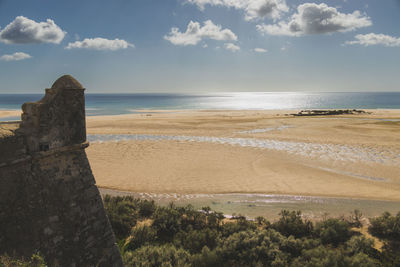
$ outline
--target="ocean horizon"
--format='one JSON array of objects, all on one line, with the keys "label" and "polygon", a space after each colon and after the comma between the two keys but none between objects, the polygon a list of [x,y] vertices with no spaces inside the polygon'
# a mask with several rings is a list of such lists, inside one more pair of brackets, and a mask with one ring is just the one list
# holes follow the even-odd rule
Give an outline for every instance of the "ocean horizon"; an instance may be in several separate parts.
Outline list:
[{"label": "ocean horizon", "polygon": [[[285,92],[228,92],[224,93],[197,93],[189,94],[167,93],[142,93],[120,94],[86,94],[86,112],[88,116],[107,115],[115,115],[136,113],[141,109],[160,109],[164,110],[185,109],[203,110],[201,109],[220,110],[279,110],[302,109],[400,109],[400,92]],[[44,96],[41,94],[0,94],[0,110],[16,110],[21,109],[21,105],[26,102],[38,101]]]}]

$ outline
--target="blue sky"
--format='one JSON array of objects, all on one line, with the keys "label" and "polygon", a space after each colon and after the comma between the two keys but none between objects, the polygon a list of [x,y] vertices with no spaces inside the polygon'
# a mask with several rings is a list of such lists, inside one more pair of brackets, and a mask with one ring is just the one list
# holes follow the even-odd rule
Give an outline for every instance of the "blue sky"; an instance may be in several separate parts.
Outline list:
[{"label": "blue sky", "polygon": [[75,0],[64,1],[44,0],[0,0],[0,93],[42,93],[55,79],[63,74],[72,74],[88,89],[87,93],[188,92],[259,91],[400,91],[400,0],[371,1],[351,0],[312,1],[284,0]]}]

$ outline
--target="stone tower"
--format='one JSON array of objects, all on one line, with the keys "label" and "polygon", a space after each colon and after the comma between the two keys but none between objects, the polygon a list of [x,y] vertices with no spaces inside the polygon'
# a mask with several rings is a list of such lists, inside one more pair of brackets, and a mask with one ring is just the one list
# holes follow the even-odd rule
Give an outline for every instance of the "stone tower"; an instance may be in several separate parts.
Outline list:
[{"label": "stone tower", "polygon": [[0,124],[0,254],[7,253],[12,255],[29,256],[36,252],[41,252],[49,266],[122,266],[122,262],[109,221],[107,217],[84,149],[89,145],[86,141],[84,89],[81,84],[68,74],[58,79],[38,102],[23,104],[22,122]]}]

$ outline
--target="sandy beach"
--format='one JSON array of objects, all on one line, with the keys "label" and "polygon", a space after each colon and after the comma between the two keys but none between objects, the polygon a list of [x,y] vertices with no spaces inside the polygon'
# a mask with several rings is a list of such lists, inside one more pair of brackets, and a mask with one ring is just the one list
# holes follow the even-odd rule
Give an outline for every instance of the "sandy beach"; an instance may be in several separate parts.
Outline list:
[{"label": "sandy beach", "polygon": [[256,193],[359,198],[400,201],[400,117],[400,110],[369,110],[370,114],[312,117],[295,117],[286,115],[296,111],[170,111],[140,110],[138,114],[111,116],[96,116],[87,118],[88,133],[91,146],[86,150],[99,187],[138,192],[167,193]]},{"label": "sandy beach", "polygon": [[16,117],[21,115],[22,111],[20,110],[1,110],[0,108],[0,120],[5,120],[2,118],[12,117]]},{"label": "sandy beach", "polygon": [[[268,111],[164,110],[138,110],[136,114],[109,116],[95,116],[87,117],[87,129],[90,147],[86,150],[98,187],[135,192],[194,194],[243,193],[253,193],[354,198],[400,201],[400,110],[368,110],[369,114],[311,117],[296,117],[287,115],[298,111]],[[0,118],[19,115],[18,111],[4,111],[0,112]]]}]

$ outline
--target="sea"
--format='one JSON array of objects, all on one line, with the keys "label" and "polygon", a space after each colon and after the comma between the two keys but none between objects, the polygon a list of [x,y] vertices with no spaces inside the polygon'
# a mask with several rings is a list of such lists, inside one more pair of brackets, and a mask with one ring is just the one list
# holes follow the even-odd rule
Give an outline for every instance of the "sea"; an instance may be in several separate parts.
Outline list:
[{"label": "sea", "polygon": [[[142,109],[158,109],[167,110],[186,109],[201,110],[199,109],[222,110],[226,109],[231,110],[268,110],[279,109],[283,110],[292,109],[400,109],[400,92],[236,92],[232,93],[177,94],[142,93],[122,94],[86,94],[86,112],[88,116],[105,115],[113,115],[135,113],[140,113]],[[36,101],[42,98],[43,94],[0,94],[0,110],[14,109],[17,110],[21,109],[21,105],[26,102]]]}]

